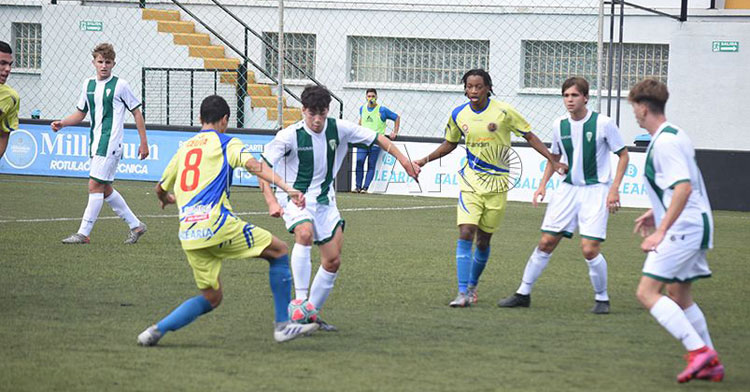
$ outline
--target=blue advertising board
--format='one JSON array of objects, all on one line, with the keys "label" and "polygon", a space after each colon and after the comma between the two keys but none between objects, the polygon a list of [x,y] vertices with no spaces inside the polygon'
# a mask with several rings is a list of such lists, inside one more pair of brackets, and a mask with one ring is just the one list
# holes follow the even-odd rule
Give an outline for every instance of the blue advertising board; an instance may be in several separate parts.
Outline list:
[{"label": "blue advertising board", "polygon": [[[5,155],[0,160],[0,173],[12,174],[70,177],[89,177],[89,128],[79,126],[67,127],[58,132],[53,132],[49,125],[21,124],[17,130],[11,133]],[[118,168],[116,179],[125,180],[158,181],[170,160],[182,143],[196,134],[193,132],[171,131],[148,129],[147,133],[150,155],[144,160],[138,160],[139,138],[136,129],[125,129],[123,141],[123,155]],[[271,135],[227,134],[241,140],[248,150],[259,154],[267,143],[272,139]],[[237,168],[234,172],[233,184],[243,186],[258,186],[257,179],[249,174],[244,168]]]}]

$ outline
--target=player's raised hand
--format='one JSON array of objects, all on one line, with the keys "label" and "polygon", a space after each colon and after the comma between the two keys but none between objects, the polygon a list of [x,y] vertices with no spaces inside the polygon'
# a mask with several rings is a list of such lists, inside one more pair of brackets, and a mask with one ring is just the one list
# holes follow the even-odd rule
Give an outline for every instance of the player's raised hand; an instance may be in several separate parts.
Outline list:
[{"label": "player's raised hand", "polygon": [[[304,194],[299,191],[295,189],[291,190],[288,194],[294,204],[301,209],[305,209],[305,199]],[[270,206],[269,209],[270,211]]]},{"label": "player's raised hand", "polygon": [[63,124],[61,120],[57,120],[59,121],[54,121],[50,124],[51,128],[54,132],[56,132],[63,128]]},{"label": "player's raised hand", "polygon": [[546,187],[540,187],[534,192],[532,202],[533,207],[537,207],[538,203],[544,200],[544,198],[546,194]]},{"label": "player's raised hand", "polygon": [[139,147],[139,159],[142,160],[146,159],[149,155],[149,148],[147,144],[146,143],[142,143]]},{"label": "player's raised hand", "polygon": [[654,231],[655,227],[655,223],[653,215],[653,210],[649,209],[649,210],[636,219],[634,228],[633,233],[639,233],[643,238],[647,237]]}]

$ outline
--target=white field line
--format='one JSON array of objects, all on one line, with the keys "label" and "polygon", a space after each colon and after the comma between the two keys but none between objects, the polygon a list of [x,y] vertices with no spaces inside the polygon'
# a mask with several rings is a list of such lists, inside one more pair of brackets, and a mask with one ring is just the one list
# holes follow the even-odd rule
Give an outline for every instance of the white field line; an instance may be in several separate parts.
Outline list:
[{"label": "white field line", "polygon": [[[449,205],[422,206],[402,207],[376,207],[354,208],[348,208],[340,209],[341,212],[353,212],[376,211],[398,211],[421,210],[452,208],[456,208],[454,203]],[[66,221],[79,221],[81,217],[68,218],[64,216],[59,218],[47,218],[25,219],[16,219],[0,220],[0,224],[9,223],[40,223]],[[253,211],[247,212],[234,213],[238,216],[248,216],[267,215],[268,211]],[[176,218],[177,214],[161,214],[159,215],[141,215],[140,218]],[[117,216],[108,216],[104,217],[100,217],[96,220],[106,220],[121,219]]]}]

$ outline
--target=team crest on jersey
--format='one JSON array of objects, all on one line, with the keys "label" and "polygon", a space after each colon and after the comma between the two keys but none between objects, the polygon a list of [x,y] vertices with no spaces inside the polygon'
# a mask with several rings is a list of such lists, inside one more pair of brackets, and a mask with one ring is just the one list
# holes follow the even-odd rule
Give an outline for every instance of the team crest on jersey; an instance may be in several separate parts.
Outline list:
[{"label": "team crest on jersey", "polygon": [[495,132],[497,129],[497,124],[490,122],[487,126],[488,131],[493,132]]},{"label": "team crest on jersey", "polygon": [[332,139],[328,141],[329,147],[330,145],[331,150],[335,151],[337,146],[337,144],[336,140]]},{"label": "team crest on jersey", "polygon": [[463,124],[462,123],[461,128],[465,133],[468,132],[469,128],[468,124]]},{"label": "team crest on jersey", "polygon": [[586,132],[586,138],[589,143],[592,140],[593,134],[593,133],[589,131],[590,132]]},{"label": "team crest on jersey", "polygon": [[109,96],[111,92],[111,89],[106,89],[106,96]]}]

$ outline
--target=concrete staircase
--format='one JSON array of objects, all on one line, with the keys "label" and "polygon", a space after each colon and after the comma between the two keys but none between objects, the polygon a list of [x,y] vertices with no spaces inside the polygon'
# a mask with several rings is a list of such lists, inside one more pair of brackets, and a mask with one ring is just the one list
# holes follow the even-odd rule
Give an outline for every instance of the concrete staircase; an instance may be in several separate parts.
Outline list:
[{"label": "concrete staircase", "polygon": [[[157,32],[173,34],[173,44],[187,46],[190,57],[203,59],[204,69],[234,69],[238,67],[241,60],[237,58],[227,57],[225,47],[220,45],[212,45],[209,34],[196,32],[195,25],[193,21],[182,21],[180,12],[176,10],[165,10],[144,8],[142,12],[142,20],[157,21]],[[278,97],[272,91],[273,85],[257,83],[254,72],[247,71],[247,91],[254,118],[244,124],[249,127],[270,128],[275,128],[278,114]],[[282,96],[284,124],[285,127],[302,119],[301,109],[287,106],[286,99]],[[220,76],[221,83],[236,85],[237,81],[237,72],[222,72]],[[252,115],[246,111],[246,117]]]}]

